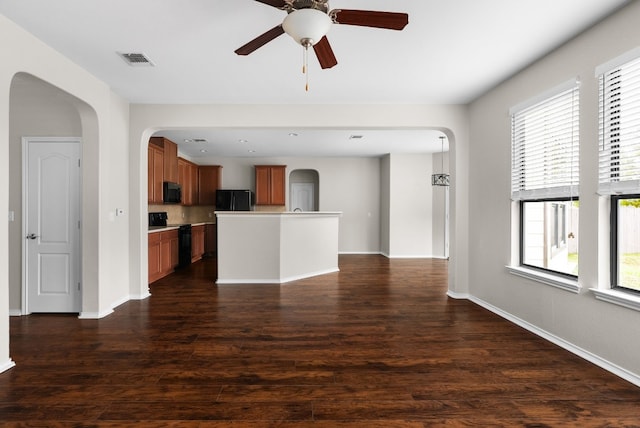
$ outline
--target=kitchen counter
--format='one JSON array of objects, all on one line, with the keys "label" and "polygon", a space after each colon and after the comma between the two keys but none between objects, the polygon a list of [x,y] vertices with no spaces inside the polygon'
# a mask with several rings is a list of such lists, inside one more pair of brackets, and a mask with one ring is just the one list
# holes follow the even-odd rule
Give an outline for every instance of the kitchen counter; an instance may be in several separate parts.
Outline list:
[{"label": "kitchen counter", "polygon": [[222,212],[216,212],[218,237],[218,275],[217,284],[237,284],[241,283],[278,284],[314,276],[338,271],[338,237],[340,212]]}]

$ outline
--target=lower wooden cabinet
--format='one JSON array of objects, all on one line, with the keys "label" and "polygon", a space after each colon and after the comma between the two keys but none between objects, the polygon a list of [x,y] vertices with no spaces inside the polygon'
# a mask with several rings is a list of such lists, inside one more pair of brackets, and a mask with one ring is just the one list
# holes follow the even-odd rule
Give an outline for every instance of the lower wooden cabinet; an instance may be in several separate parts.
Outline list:
[{"label": "lower wooden cabinet", "polygon": [[148,236],[148,273],[149,283],[155,282],[159,279],[164,277],[173,272],[178,263],[178,230],[171,230],[169,231],[150,233]]},{"label": "lower wooden cabinet", "polygon": [[217,251],[217,235],[216,237],[217,228],[216,224],[205,224],[205,256],[214,256]]},{"label": "lower wooden cabinet", "polygon": [[160,254],[160,233],[152,233],[148,235],[148,270],[149,284],[155,281],[161,277],[160,273],[161,269]]},{"label": "lower wooden cabinet", "polygon": [[202,259],[205,251],[205,225],[200,225],[198,226],[193,226],[191,231],[192,249],[192,262],[194,262]]}]

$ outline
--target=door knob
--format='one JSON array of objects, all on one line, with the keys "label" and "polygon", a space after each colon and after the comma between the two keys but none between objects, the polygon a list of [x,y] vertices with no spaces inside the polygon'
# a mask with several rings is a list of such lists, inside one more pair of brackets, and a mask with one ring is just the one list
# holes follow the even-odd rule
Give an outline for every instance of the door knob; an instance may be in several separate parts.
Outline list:
[{"label": "door knob", "polygon": [[33,233],[32,233],[28,235],[27,234],[26,239],[30,239],[33,240],[38,238],[38,236]]}]

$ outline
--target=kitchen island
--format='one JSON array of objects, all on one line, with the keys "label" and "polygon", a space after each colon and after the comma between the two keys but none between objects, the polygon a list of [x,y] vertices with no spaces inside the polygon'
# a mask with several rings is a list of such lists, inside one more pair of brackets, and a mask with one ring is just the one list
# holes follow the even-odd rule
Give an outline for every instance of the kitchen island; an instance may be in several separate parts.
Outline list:
[{"label": "kitchen island", "polygon": [[338,236],[340,212],[236,212],[216,211],[218,241],[218,273],[217,284],[261,283],[268,284],[278,284],[314,276],[338,271]]}]

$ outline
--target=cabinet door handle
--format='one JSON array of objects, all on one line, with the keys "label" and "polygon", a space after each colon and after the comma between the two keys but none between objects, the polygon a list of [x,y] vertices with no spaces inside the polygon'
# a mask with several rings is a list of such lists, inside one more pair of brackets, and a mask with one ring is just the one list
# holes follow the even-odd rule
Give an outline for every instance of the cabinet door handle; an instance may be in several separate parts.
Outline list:
[{"label": "cabinet door handle", "polygon": [[34,240],[38,238],[38,236],[33,233],[32,233],[28,235],[27,234],[26,239]]}]

